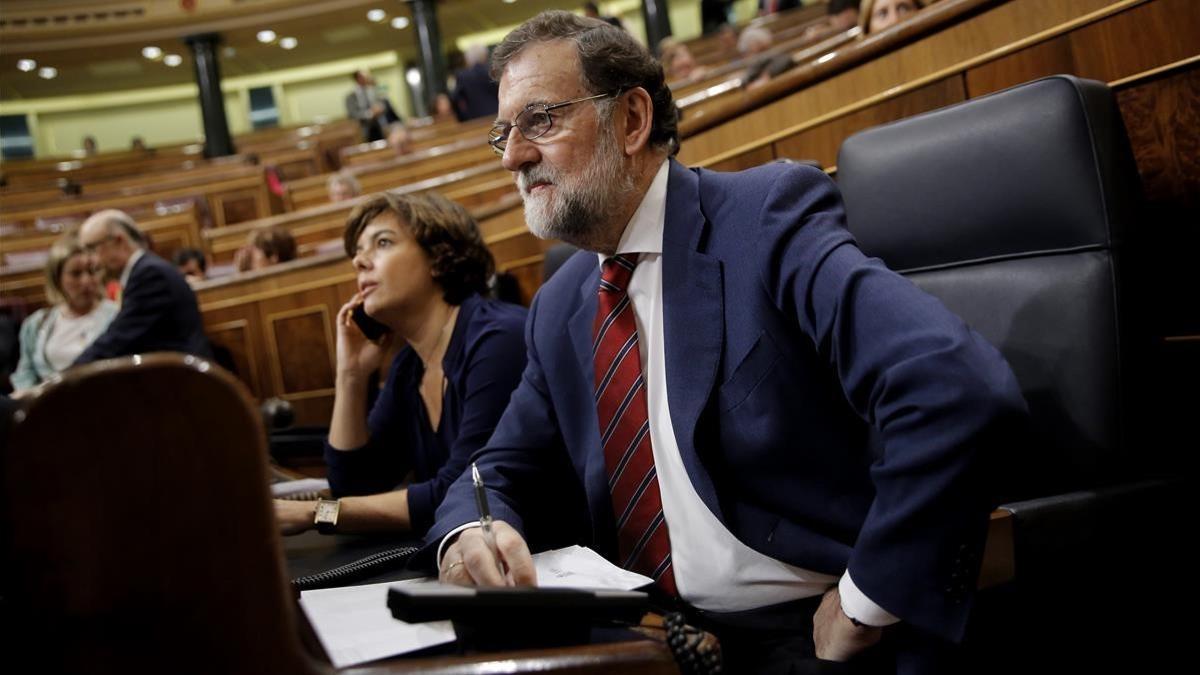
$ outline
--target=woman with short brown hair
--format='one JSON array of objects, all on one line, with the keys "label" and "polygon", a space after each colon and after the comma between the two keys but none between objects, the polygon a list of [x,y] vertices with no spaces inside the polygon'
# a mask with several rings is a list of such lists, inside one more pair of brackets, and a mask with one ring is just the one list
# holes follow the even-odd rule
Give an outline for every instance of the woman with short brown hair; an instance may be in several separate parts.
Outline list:
[{"label": "woman with short brown hair", "polygon": [[[336,531],[410,530],[421,535],[432,524],[434,512],[451,484],[465,469],[469,457],[489,439],[526,364],[523,334],[525,308],[482,297],[494,265],[473,218],[459,205],[434,194],[397,196],[385,193],[367,200],[351,213],[344,234],[346,251],[356,268],[358,291],[337,313],[337,360],[334,409],[325,453],[331,490],[341,498],[336,506]],[[276,502],[276,512],[286,535],[301,532],[315,526],[316,502]],[[406,343],[394,359],[385,385],[368,413],[368,378],[381,366],[393,336]],[[379,325],[384,337],[371,341],[357,322],[369,323],[362,314]],[[401,485],[411,471],[412,481]]]}]

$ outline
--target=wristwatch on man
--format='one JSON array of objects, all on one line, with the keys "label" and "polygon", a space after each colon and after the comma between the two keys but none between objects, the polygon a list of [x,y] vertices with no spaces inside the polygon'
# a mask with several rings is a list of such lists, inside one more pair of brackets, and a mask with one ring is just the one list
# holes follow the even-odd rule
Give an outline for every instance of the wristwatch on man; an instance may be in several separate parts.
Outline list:
[{"label": "wristwatch on man", "polygon": [[335,533],[340,509],[340,501],[320,499],[317,503],[315,511],[314,522],[317,531],[322,534],[330,534]]}]

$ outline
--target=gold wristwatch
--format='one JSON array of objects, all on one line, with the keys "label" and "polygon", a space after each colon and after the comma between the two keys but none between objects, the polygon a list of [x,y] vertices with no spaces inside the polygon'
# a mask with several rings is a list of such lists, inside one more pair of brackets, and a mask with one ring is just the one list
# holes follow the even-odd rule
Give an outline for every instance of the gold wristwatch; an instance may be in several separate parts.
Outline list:
[{"label": "gold wristwatch", "polygon": [[314,522],[317,531],[322,534],[330,534],[335,533],[340,509],[340,501],[320,499],[317,503],[315,511]]}]

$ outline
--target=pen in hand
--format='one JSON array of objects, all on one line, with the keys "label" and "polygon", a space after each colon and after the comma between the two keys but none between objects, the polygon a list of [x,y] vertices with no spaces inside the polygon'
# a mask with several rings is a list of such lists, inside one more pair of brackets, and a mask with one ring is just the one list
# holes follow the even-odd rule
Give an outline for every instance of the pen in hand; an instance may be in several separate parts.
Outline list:
[{"label": "pen in hand", "polygon": [[476,464],[473,462],[471,467],[472,479],[477,505],[480,515],[480,523],[485,539],[497,562],[497,568],[505,585],[509,584],[505,568],[498,549],[492,527],[492,519],[487,500],[486,491]]}]

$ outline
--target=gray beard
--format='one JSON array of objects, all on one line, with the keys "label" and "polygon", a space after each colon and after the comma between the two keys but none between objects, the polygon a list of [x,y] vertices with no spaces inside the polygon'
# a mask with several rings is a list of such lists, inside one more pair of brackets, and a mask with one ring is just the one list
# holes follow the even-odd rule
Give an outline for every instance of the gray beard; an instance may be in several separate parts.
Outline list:
[{"label": "gray beard", "polygon": [[[557,239],[594,251],[613,224],[613,220],[621,211],[625,198],[634,191],[634,178],[626,169],[618,150],[614,132],[611,128],[602,134],[587,167],[577,176],[569,176],[540,164],[528,168],[519,173],[518,182],[524,203],[526,222],[532,233],[542,239]],[[540,181],[547,181],[553,184],[553,195],[535,197],[529,194],[527,186]]]}]

